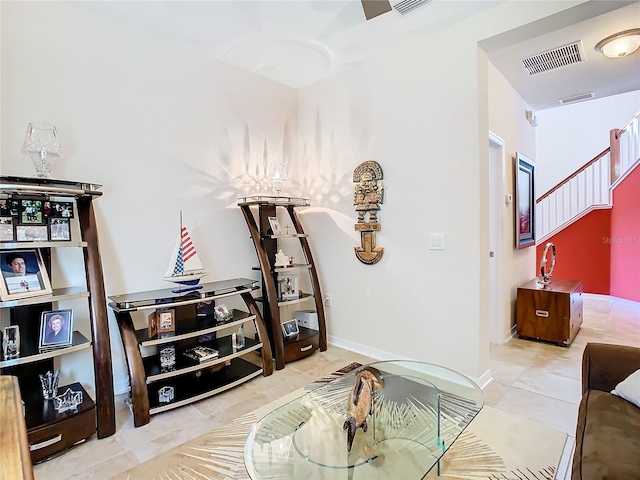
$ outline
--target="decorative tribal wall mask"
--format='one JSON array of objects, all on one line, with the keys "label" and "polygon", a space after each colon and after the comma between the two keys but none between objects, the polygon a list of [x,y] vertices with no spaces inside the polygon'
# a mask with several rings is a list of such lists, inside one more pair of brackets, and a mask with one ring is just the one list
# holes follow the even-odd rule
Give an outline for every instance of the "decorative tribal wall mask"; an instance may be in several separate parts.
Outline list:
[{"label": "decorative tribal wall mask", "polygon": [[382,257],[384,248],[376,246],[376,231],[381,231],[381,226],[378,221],[377,214],[383,201],[384,186],[382,181],[383,173],[379,164],[374,161],[367,161],[360,164],[354,171],[353,177],[354,185],[354,203],[358,217],[355,226],[355,230],[361,232],[361,246],[354,248],[356,256],[362,263],[371,265],[379,262]]}]

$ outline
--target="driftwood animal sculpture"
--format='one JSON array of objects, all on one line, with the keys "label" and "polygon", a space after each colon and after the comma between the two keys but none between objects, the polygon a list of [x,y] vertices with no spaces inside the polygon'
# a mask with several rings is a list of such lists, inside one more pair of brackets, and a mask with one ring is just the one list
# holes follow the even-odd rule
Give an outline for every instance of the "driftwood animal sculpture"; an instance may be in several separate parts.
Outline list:
[{"label": "driftwood animal sculpture", "polygon": [[347,430],[347,451],[351,451],[357,428],[361,427],[364,433],[367,431],[367,417],[374,412],[374,398],[375,390],[379,388],[384,388],[384,381],[381,377],[380,371],[372,367],[365,367],[356,373],[356,382],[348,398],[347,413],[347,419],[344,423],[343,430]]}]

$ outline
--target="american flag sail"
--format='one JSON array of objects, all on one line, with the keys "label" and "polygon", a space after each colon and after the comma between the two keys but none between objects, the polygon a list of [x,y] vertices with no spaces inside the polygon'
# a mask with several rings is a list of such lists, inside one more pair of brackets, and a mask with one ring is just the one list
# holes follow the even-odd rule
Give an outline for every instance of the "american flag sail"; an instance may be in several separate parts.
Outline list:
[{"label": "american flag sail", "polygon": [[201,277],[203,277],[208,274],[204,269],[199,259],[194,245],[186,227],[182,226],[181,220],[181,228],[167,272],[164,278],[170,281],[180,283],[197,283]]}]

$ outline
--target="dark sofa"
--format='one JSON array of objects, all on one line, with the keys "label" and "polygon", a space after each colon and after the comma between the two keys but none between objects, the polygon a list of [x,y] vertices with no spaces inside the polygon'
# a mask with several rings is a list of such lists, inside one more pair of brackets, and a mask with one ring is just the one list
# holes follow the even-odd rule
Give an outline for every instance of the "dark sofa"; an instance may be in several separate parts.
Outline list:
[{"label": "dark sofa", "polygon": [[598,343],[589,343],[584,350],[582,368],[582,399],[579,407],[576,434],[576,446],[573,459],[571,480],[609,479],[613,480],[632,479],[640,479],[640,408],[622,398],[610,393],[617,385],[640,367],[640,348]]}]

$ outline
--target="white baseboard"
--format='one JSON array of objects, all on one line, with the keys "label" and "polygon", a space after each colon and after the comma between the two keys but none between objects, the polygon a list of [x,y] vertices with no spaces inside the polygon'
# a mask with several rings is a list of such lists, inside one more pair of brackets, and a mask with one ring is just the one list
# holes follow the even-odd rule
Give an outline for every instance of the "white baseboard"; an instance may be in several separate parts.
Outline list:
[{"label": "white baseboard", "polygon": [[336,347],[376,359],[381,361],[398,360],[415,360],[405,356],[395,354],[374,348],[368,346],[329,335],[327,339],[328,343]]},{"label": "white baseboard", "polygon": [[[330,345],[378,360],[382,361],[399,360],[415,361],[415,359],[401,355],[395,354],[354,342],[341,338],[328,335],[327,341]],[[483,388],[492,380],[492,374],[490,368],[479,378],[470,377],[477,385]]]},{"label": "white baseboard", "polygon": [[114,394],[117,395],[128,393],[130,389],[128,381],[125,379],[121,379],[121,380],[114,383]]}]

